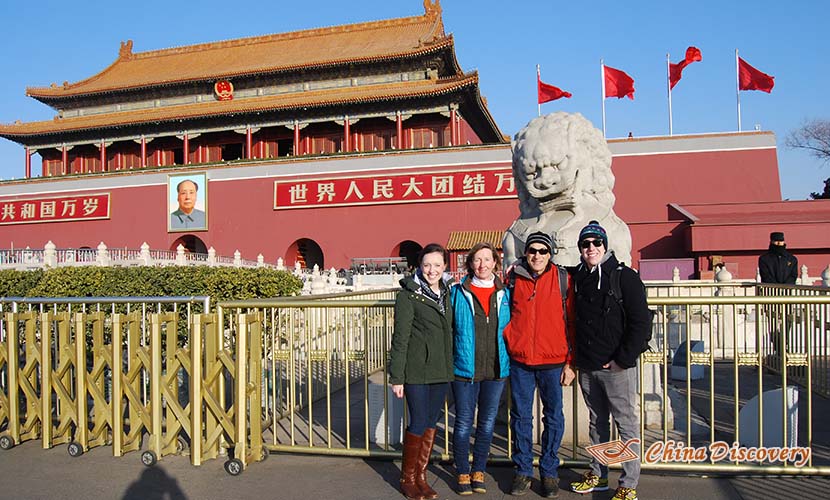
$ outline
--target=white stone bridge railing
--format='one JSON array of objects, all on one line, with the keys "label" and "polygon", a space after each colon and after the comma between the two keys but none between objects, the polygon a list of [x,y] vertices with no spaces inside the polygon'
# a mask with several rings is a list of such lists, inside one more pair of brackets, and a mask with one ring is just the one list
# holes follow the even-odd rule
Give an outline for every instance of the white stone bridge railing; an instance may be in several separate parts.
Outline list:
[{"label": "white stone bridge railing", "polygon": [[256,260],[243,260],[240,251],[235,252],[233,257],[217,256],[214,249],[210,248],[206,254],[187,252],[181,244],[176,250],[152,250],[146,242],[139,249],[117,248],[109,248],[102,241],[96,249],[58,249],[54,243],[50,241],[41,249],[8,249],[0,250],[0,269],[15,269],[22,270],[29,269],[92,265],[103,266],[128,266],[205,265],[231,267],[275,267],[279,266],[265,263],[262,254],[258,255]]}]

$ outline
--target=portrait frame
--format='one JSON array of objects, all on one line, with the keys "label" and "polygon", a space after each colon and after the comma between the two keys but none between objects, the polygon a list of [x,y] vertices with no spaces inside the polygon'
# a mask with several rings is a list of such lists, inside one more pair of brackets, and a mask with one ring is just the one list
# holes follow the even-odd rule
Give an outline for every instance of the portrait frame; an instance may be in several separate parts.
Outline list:
[{"label": "portrait frame", "polygon": [[[169,174],[167,180],[167,227],[169,233],[208,231],[208,181],[206,172],[200,172],[194,173],[190,172],[179,174]],[[186,217],[180,210],[181,209],[178,198],[178,186],[184,181],[191,181],[196,187],[196,201],[190,216]]]}]

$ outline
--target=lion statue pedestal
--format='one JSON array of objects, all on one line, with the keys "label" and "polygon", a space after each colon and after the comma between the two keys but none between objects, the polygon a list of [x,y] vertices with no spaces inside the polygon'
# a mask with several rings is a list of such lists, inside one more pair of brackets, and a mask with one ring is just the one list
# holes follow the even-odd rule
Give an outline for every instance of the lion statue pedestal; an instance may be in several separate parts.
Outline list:
[{"label": "lion statue pedestal", "polygon": [[616,179],[611,170],[611,153],[601,132],[579,113],[558,112],[536,118],[518,133],[512,142],[512,166],[519,202],[520,216],[506,232],[503,243],[505,265],[509,266],[523,255],[526,238],[531,233],[541,231],[551,235],[554,243],[553,261],[559,265],[573,266],[579,263],[578,237],[580,230],[593,219],[607,230],[609,238],[609,250],[613,250],[620,262],[631,263],[631,237],[627,225],[612,211],[615,200],[612,190]]}]

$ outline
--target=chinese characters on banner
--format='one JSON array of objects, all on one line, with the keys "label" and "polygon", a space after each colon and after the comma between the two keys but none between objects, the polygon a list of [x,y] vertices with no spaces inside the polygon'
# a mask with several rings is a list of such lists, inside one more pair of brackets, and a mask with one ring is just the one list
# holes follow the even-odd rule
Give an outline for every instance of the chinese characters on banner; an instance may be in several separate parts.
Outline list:
[{"label": "chinese characters on banner", "polygon": [[516,196],[514,181],[510,167],[462,171],[399,174],[352,178],[336,178],[305,180],[275,181],[275,192],[274,209],[286,209],[426,202],[508,198]]},{"label": "chinese characters on banner", "polygon": [[101,194],[81,195],[52,198],[44,198],[17,200],[0,200],[0,225],[34,223],[105,219],[110,218],[110,194]]}]

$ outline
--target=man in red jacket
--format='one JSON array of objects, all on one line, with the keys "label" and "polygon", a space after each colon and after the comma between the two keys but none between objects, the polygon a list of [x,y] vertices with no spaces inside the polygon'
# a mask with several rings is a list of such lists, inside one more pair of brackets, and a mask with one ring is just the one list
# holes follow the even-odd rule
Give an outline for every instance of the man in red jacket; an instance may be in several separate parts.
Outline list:
[{"label": "man in red jacket", "polygon": [[512,290],[511,319],[504,333],[510,358],[511,418],[513,437],[513,459],[516,470],[510,495],[522,496],[530,489],[533,472],[533,418],[532,411],[534,392],[538,388],[543,405],[543,428],[539,463],[543,497],[555,499],[558,495],[558,451],[564,431],[564,416],[562,406],[562,386],[570,385],[576,375],[571,365],[574,325],[573,301],[568,296],[568,274],[564,269],[551,263],[552,240],[550,236],[540,231],[528,236],[525,246],[525,254],[511,271],[507,281]]}]

